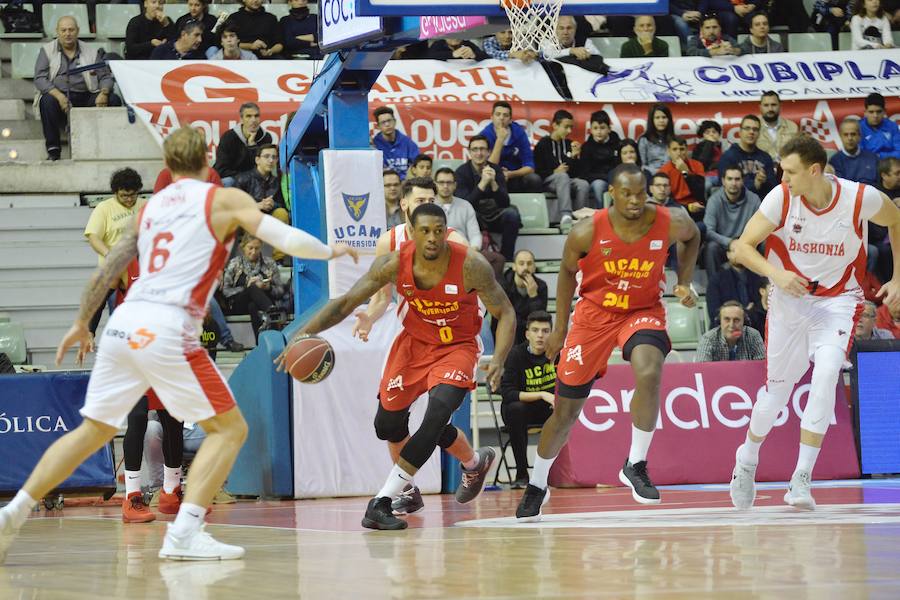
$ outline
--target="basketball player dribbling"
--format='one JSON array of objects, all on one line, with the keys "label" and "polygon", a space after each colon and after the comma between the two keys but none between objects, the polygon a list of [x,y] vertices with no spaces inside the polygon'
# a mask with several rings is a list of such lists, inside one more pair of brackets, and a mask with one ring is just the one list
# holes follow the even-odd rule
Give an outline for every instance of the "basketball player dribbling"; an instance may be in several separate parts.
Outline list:
[{"label": "basketball player dribbling", "polygon": [[[401,193],[400,206],[405,222],[395,226],[380,236],[376,244],[376,258],[398,250],[403,243],[412,239],[411,213],[421,204],[436,202],[436,186],[431,178],[407,178],[403,183]],[[393,292],[393,286],[389,284],[377,292],[370,300],[366,310],[356,311],[357,320],[352,333],[365,342],[373,326],[385,313],[390,303]],[[459,461],[464,471],[473,472],[477,470],[481,457],[489,452],[489,448],[481,449],[476,454],[463,431],[457,429],[454,442],[445,450]],[[412,481],[391,504],[395,515],[413,514],[424,509],[424,503],[419,488]],[[401,450],[408,440],[408,436],[399,442],[387,441],[389,451],[393,464],[398,461]],[[467,240],[452,228],[448,228],[448,241],[468,245]],[[459,485],[457,499],[468,497],[465,486]]]},{"label": "basketball player dribbling", "polygon": [[[477,251],[447,240],[446,215],[441,207],[432,203],[423,203],[411,215],[413,239],[402,244],[399,250],[377,258],[368,272],[344,295],[331,301],[305,325],[300,328],[297,335],[318,333],[341,322],[378,290],[394,282],[401,298],[400,316],[404,327],[393,343],[381,380],[375,427],[378,438],[401,446],[394,466],[384,485],[369,503],[362,524],[366,528],[387,530],[404,529],[408,523],[393,514],[392,501],[412,480],[437,447],[450,448],[458,438],[459,429],[449,424],[452,415],[461,405],[466,394],[476,386],[475,373],[481,349],[480,337],[482,314],[479,299],[499,322],[495,350],[488,368],[487,381],[494,389],[498,388],[503,364],[514,340],[515,313],[486,259]],[[479,456],[477,467],[465,472],[456,500],[467,503],[481,492],[494,455],[491,450]],[[411,435],[408,428],[409,406],[425,391],[429,396],[424,419],[418,430]],[[283,355],[276,361],[284,369]]]},{"label": "basketball player dribbling", "polygon": [[5,558],[6,551],[36,503],[72,473],[78,465],[112,439],[139,398],[152,386],[165,408],[177,419],[199,423],[207,433],[190,470],[187,491],[174,522],[169,525],[158,557],[180,560],[213,560],[242,558],[245,549],[218,542],[203,530],[206,510],[228,474],[246,436],[247,426],[226,382],[199,342],[202,319],[239,227],[294,257],[328,259],[347,254],[357,260],[357,252],[343,244],[328,245],[259,211],[253,198],[237,188],[220,188],[207,183],[206,137],[196,129],[183,127],[171,134],[163,144],[165,164],[173,174],[175,182],[151,198],[85,288],[76,320],[59,345],[56,358],[58,365],[67,350],[77,343],[79,364],[94,342],[86,325],[113,282],[136,255],[139,259],[141,276],[129,289],[124,303],[112,314],[105,329],[88,386],[81,425],[52,444],[10,504],[0,510],[0,559]]},{"label": "basketball player dribbling", "polygon": [[[811,493],[811,475],[834,410],[836,385],[854,337],[855,326],[863,310],[861,283],[865,275],[868,232],[868,221],[889,228],[895,268],[892,279],[881,287],[878,294],[889,306],[900,307],[900,210],[875,187],[823,174],[828,156],[820,144],[808,135],[792,137],[780,150],[783,183],[768,194],[734,246],[738,262],[772,281],[766,326],[767,370],[766,388],[753,408],[745,442],[738,448],[730,489],[731,500],[737,509],[751,508],[755,498],[755,474],[761,446],[780,412],[787,404],[795,385],[813,363],[811,386],[801,421],[799,456],[784,501],[797,508],[814,509],[816,505]],[[755,249],[765,240],[767,254],[765,258]]]},{"label": "basketball player dribbling", "polygon": [[[647,203],[646,180],[640,168],[632,164],[621,164],[610,173],[612,206],[578,222],[566,239],[557,287],[557,321],[547,344],[547,356],[553,358],[562,350],[557,368],[557,387],[553,413],[543,426],[532,475],[515,515],[520,522],[539,521],[543,504],[549,499],[548,473],[584,405],[595,379],[605,373],[610,355],[616,346],[620,347],[624,358],[632,364],[636,385],[630,409],[633,424],[631,448],[618,478],[631,489],[634,500],[641,503],[659,503],[660,497],[647,472],[647,455],[659,413],[659,387],[663,362],[671,346],[666,330],[666,313],[661,298],[665,288],[664,266],[670,244],[678,242],[678,282],[673,292],[684,306],[695,307],[696,298],[690,287],[700,243],[699,230],[685,211]],[[569,331],[569,315],[576,288],[576,273],[582,271],[580,295]]]}]

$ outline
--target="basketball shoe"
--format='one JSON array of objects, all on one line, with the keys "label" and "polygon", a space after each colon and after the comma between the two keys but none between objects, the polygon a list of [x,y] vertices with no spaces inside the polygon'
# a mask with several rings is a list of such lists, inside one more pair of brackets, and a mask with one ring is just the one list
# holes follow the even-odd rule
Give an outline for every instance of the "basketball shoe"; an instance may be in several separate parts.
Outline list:
[{"label": "basketball shoe", "polygon": [[122,518],[124,523],[142,523],[154,521],[156,516],[144,503],[142,492],[133,492],[123,501],[122,510]]},{"label": "basketball shoe", "polygon": [[181,486],[177,486],[172,493],[166,493],[162,488],[159,492],[159,500],[158,509],[160,513],[174,515],[178,513],[182,501],[183,495]]},{"label": "basketball shoe", "polygon": [[461,482],[455,493],[456,501],[460,503],[468,503],[480,494],[484,486],[488,473],[496,455],[494,449],[490,447],[482,447],[477,452],[479,459],[477,465],[471,470],[463,468]]},{"label": "basketball shoe", "polygon": [[377,497],[371,499],[368,504],[365,515],[361,522],[362,526],[370,529],[383,530],[400,530],[408,527],[407,522],[394,516],[391,505],[391,499],[387,497]]},{"label": "basketball shoe", "polygon": [[656,487],[652,484],[647,471],[647,461],[640,461],[633,465],[627,460],[619,474],[619,479],[622,483],[631,488],[634,500],[643,504],[656,504],[660,503],[660,495]]},{"label": "basketball shoe", "polygon": [[754,502],[756,493],[755,484],[755,476],[756,466],[745,465],[739,460],[740,448],[739,446],[735,459],[735,465],[729,488],[731,499],[734,507],[742,510],[751,508]]},{"label": "basketball shoe", "polygon": [[419,488],[411,485],[407,485],[397,498],[392,503],[391,507],[394,515],[406,515],[416,513],[424,509],[424,503]]},{"label": "basketball shoe", "polygon": [[811,475],[809,471],[796,471],[793,475],[790,482],[788,490],[784,497],[784,501],[789,505],[797,508],[811,510],[815,509],[816,504],[811,494]]},{"label": "basketball shoe", "polygon": [[244,548],[219,542],[205,531],[205,525],[192,534],[182,537],[176,537],[172,532],[172,524],[168,524],[162,547],[158,554],[160,559],[183,560],[187,561],[194,560],[230,560],[243,558],[245,552]]},{"label": "basketball shoe", "polygon": [[541,520],[542,514],[541,510],[543,506],[549,500],[550,494],[549,487],[543,490],[533,485],[528,484],[516,512],[516,517],[518,522],[537,522]]}]

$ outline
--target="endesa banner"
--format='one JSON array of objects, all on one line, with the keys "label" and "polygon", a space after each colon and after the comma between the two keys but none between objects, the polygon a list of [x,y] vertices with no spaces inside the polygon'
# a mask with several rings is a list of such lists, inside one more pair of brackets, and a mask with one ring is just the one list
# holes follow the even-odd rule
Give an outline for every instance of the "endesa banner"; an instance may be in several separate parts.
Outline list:
[{"label": "endesa banner", "polygon": [[[654,484],[721,483],[730,481],[736,449],[744,440],[753,404],[764,389],[765,361],[667,364],[664,368],[660,392],[660,415],[647,459]],[[618,474],[628,454],[632,425],[629,409],[634,393],[634,379],[630,365],[612,365],[604,377],[597,380],[584,408],[550,473],[549,484],[558,487],[591,487],[597,485],[619,485]],[[799,447],[800,422],[810,388],[808,373],[795,388],[786,408],[782,410],[760,453],[757,481],[788,481],[794,469]],[[835,411],[813,474],[814,479],[858,478],[859,467],[848,405],[842,385],[837,388]]]},{"label": "endesa banner", "polygon": [[[541,65],[509,61],[391,61],[369,94],[372,106],[391,105],[399,117],[398,128],[412,138],[423,151],[437,158],[466,158],[466,142],[488,123],[493,102],[504,99],[514,105],[513,118],[527,128],[533,143],[549,133],[552,114],[563,107],[577,118],[573,137],[585,138],[591,112],[602,109],[611,114],[613,130],[623,137],[638,138],[645,129],[649,102],[668,101],[675,117],[675,131],[693,143],[698,123],[711,118],[724,125],[726,139],[736,141],[741,116],[759,113],[758,100],[762,90],[775,89],[783,96],[782,115],[792,120],[831,149],[839,148],[838,126],[844,117],[863,114],[862,98],[875,89],[888,97],[888,117],[900,121],[900,71],[888,52],[843,52],[839,53],[769,55],[764,59],[730,59],[678,58],[643,61],[611,59],[611,72],[604,77],[572,66],[565,66],[569,86],[577,101],[563,101]],[[116,61],[110,64],[126,100],[160,140],[173,129],[188,123],[206,131],[212,157],[219,137],[239,122],[238,109],[243,102],[256,102],[261,108],[262,126],[279,141],[288,115],[300,107],[322,62],[314,61]],[[665,91],[661,78],[679,78],[678,92]],[[791,80],[777,65],[787,62],[796,78]]]}]

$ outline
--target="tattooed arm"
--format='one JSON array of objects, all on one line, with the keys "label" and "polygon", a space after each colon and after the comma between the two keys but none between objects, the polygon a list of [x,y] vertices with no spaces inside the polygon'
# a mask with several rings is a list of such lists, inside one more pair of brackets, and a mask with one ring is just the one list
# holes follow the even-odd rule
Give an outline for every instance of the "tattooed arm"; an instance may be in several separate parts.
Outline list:
[{"label": "tattooed arm", "polygon": [[68,349],[77,343],[79,347],[76,363],[82,365],[84,357],[93,347],[92,335],[88,329],[88,324],[92,316],[101,305],[111,286],[137,255],[137,234],[136,223],[128,227],[120,240],[107,255],[106,260],[94,273],[82,294],[79,311],[74,323],[58,346],[55,363],[59,365]]},{"label": "tattooed arm", "polygon": [[701,242],[700,232],[697,226],[686,210],[676,209],[671,209],[670,236],[670,242],[677,242],[678,273],[677,271],[678,280],[673,292],[683,305],[687,307],[694,307],[697,302],[696,296],[691,288],[691,284]]},{"label": "tattooed arm", "polygon": [[[302,336],[321,332],[339,323],[352,313],[354,309],[367,300],[377,291],[390,282],[395,282],[399,260],[396,251],[376,258],[368,272],[354,284],[352,288],[344,295],[329,302],[304,325],[299,328],[288,344],[288,346]],[[284,358],[287,347],[284,352],[275,359],[276,370],[284,370]]]},{"label": "tattooed arm", "polygon": [[485,258],[477,250],[469,249],[464,265],[464,284],[467,290],[473,290],[477,292],[479,297],[493,317],[498,320],[495,343],[495,350],[487,370],[487,382],[491,389],[499,390],[503,365],[515,339],[516,317],[515,312],[507,296],[495,278],[493,270]]}]

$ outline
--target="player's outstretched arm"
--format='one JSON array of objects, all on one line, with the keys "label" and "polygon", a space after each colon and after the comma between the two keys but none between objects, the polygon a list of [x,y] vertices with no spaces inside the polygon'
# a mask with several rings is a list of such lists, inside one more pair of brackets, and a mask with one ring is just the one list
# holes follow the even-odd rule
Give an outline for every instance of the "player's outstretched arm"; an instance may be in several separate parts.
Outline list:
[{"label": "player's outstretched arm", "polygon": [[492,390],[499,390],[503,366],[514,341],[516,325],[516,314],[506,294],[495,278],[493,269],[484,257],[477,251],[469,248],[464,265],[464,284],[466,289],[475,290],[487,309],[498,322],[495,338],[495,346],[494,353],[488,366],[487,381]]},{"label": "player's outstretched arm", "polygon": [[398,253],[392,253],[376,259],[367,273],[361,277],[347,293],[330,301],[304,325],[300,327],[295,337],[306,334],[315,334],[327,329],[339,323],[352,313],[354,309],[367,300],[377,291],[387,284],[395,280],[399,262]]},{"label": "player's outstretched arm", "polygon": [[276,219],[261,212],[253,198],[241,190],[234,188],[221,188],[215,191],[215,203],[211,219],[217,235],[224,239],[238,226],[279,250],[298,258],[327,260],[345,255],[351,256],[358,263],[358,252],[346,244],[340,243],[326,245],[312,235],[287,225]]},{"label": "player's outstretched arm", "polygon": [[807,293],[809,282],[795,273],[775,267],[757,250],[758,246],[772,233],[777,229],[777,224],[773,223],[758,210],[750,219],[740,237],[735,243],[734,248],[736,260],[754,272],[769,279],[777,286],[793,296],[800,297]]},{"label": "player's outstretched arm", "polygon": [[591,217],[577,222],[567,236],[564,247],[557,284],[556,303],[556,318],[554,328],[547,342],[546,356],[552,360],[556,357],[563,345],[568,329],[572,303],[577,285],[576,276],[579,270],[578,261],[587,254],[593,241],[594,229],[594,221]]},{"label": "player's outstretched arm", "polygon": [[[368,336],[373,326],[385,313],[390,303],[392,290],[390,283],[376,292],[370,299],[365,311],[356,312],[357,321],[354,326],[352,334],[366,343]],[[389,230],[379,237],[376,243],[375,252],[376,258],[391,253],[390,245],[391,231]]]},{"label": "player's outstretched arm", "polygon": [[701,242],[700,232],[696,224],[685,210],[671,210],[670,241],[677,242],[678,272],[677,271],[678,281],[673,291],[675,296],[679,298],[683,306],[692,307],[696,305],[697,299],[691,287],[694,269],[697,261]]},{"label": "player's outstretched arm", "polygon": [[74,323],[58,346],[55,363],[59,365],[69,348],[78,342],[79,348],[76,363],[81,364],[87,352],[91,351],[93,346],[92,336],[88,328],[88,324],[92,316],[104,301],[112,283],[119,278],[128,265],[138,255],[137,242],[137,224],[126,227],[122,237],[109,253],[104,264],[95,271],[82,294],[79,311]]},{"label": "player's outstretched arm", "polygon": [[884,302],[895,309],[900,305],[900,210],[885,194],[881,194],[883,204],[879,210],[870,220],[874,223],[888,228],[889,236],[894,263],[892,278],[881,287],[877,294],[878,298],[884,296]]}]

